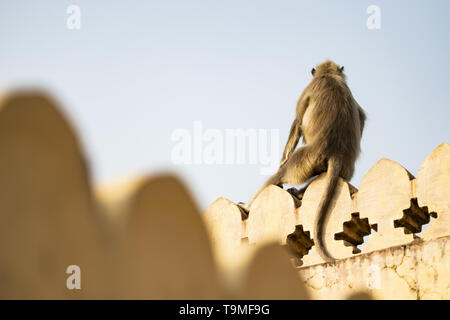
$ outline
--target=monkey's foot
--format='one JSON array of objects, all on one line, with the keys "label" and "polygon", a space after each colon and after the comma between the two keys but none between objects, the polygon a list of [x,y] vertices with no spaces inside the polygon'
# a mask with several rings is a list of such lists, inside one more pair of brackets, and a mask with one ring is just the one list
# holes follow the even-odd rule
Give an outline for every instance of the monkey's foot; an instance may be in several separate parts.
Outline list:
[{"label": "monkey's foot", "polygon": [[297,189],[293,187],[286,190],[286,191],[290,193],[291,195],[296,197],[297,198],[301,200],[303,197],[305,190],[306,192],[306,187],[301,189]]}]

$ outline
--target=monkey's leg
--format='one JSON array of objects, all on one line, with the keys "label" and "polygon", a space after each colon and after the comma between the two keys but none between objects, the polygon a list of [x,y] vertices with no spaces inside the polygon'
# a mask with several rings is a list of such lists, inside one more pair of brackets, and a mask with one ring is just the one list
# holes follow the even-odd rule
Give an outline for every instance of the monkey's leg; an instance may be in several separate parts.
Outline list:
[{"label": "monkey's leg", "polygon": [[307,145],[302,147],[295,151],[283,167],[281,167],[277,174],[279,174],[280,184],[300,184],[305,182],[316,175],[317,169],[316,157],[314,157],[314,153],[311,147]]},{"label": "monkey's leg", "polygon": [[252,203],[261,192],[264,188],[271,184],[280,186],[283,184],[300,184],[306,181],[315,175],[315,163],[310,146],[303,146],[294,152],[287,162],[278,170],[278,172],[271,176],[255,195],[252,200],[247,207],[249,208]]}]

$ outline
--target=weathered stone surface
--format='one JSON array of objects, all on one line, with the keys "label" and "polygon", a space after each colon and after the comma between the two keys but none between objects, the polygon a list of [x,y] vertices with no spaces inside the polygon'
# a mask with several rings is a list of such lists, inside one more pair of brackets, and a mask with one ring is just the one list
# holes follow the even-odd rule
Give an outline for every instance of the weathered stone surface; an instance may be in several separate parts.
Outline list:
[{"label": "weathered stone surface", "polygon": [[286,244],[286,237],[295,230],[296,218],[295,213],[296,205],[291,194],[279,187],[271,185],[264,189],[254,201],[249,211],[249,217],[246,222],[246,230],[249,243],[255,243],[261,245],[276,240],[282,244]]},{"label": "weathered stone surface", "polygon": [[368,171],[361,181],[359,190],[354,197],[356,211],[360,213],[360,218],[367,218],[369,223],[376,226],[377,232],[370,235],[369,240],[362,245],[362,252],[365,253],[390,247],[409,243],[414,240],[414,233],[405,234],[405,229],[402,227],[396,227],[395,220],[401,220],[404,216],[404,210],[411,208],[411,199],[412,195],[411,180],[413,177],[410,173],[397,163],[388,159],[381,159]]},{"label": "weathered stone surface", "polygon": [[215,260],[221,268],[223,268],[230,272],[240,267],[247,262],[249,255],[246,249],[250,247],[242,244],[244,236],[243,220],[242,222],[243,215],[242,210],[234,203],[224,198],[219,198],[210,205],[202,215],[206,225],[213,250]]},{"label": "weathered stone surface", "polygon": [[434,238],[450,235],[450,148],[450,144],[443,143],[430,153],[421,166],[416,181],[416,193],[419,206],[423,207],[426,206],[429,212],[437,214],[437,219],[430,222],[428,229],[424,231],[422,235],[425,241]]},{"label": "weathered stone surface", "polygon": [[450,237],[444,237],[429,241],[416,240],[408,245],[393,247],[337,261],[332,264],[323,264],[299,268],[299,273],[304,280],[305,285],[309,288],[313,299],[344,299],[357,293],[366,293],[377,299],[450,299],[450,271],[448,267],[450,263]]}]

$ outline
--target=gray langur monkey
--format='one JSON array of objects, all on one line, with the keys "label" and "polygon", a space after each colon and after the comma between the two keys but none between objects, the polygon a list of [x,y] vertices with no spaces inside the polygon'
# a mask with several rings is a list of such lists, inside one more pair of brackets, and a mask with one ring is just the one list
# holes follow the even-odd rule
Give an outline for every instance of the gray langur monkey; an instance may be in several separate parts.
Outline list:
[{"label": "gray langur monkey", "polygon": [[[333,261],[334,259],[327,249],[324,242],[324,227],[328,214],[329,205],[334,195],[339,176],[348,182],[353,175],[355,162],[360,152],[360,142],[366,117],[363,110],[355,100],[346,82],[346,78],[343,72],[344,68],[329,60],[328,60],[311,70],[313,78],[299,98],[296,109],[296,117],[291,126],[289,137],[284,150],[279,169],[262,187],[247,207],[248,208],[260,192],[267,186],[271,184],[282,186],[284,184],[300,184],[321,173],[326,171],[326,187],[318,206],[314,239],[319,253],[325,261]],[[304,145],[294,152],[299,140],[303,136]]]}]

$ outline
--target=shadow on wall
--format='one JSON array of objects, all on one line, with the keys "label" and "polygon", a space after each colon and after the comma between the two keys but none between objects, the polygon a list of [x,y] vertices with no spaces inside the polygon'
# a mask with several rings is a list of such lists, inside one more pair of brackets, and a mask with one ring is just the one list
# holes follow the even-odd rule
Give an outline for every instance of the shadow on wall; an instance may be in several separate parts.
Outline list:
[{"label": "shadow on wall", "polygon": [[[44,93],[23,91],[5,95],[0,101],[0,297],[4,299],[217,299],[229,298],[282,299],[308,299],[309,293],[289,261],[288,255],[278,244],[270,244],[259,249],[248,267],[239,286],[226,285],[212,257],[210,244],[201,215],[188,190],[177,178],[170,174],[160,174],[146,177],[118,186],[110,186],[96,191],[92,187],[84,156],[76,135],[55,102]],[[79,267],[78,278],[72,277],[72,271],[66,272],[68,267],[74,265]]]}]

